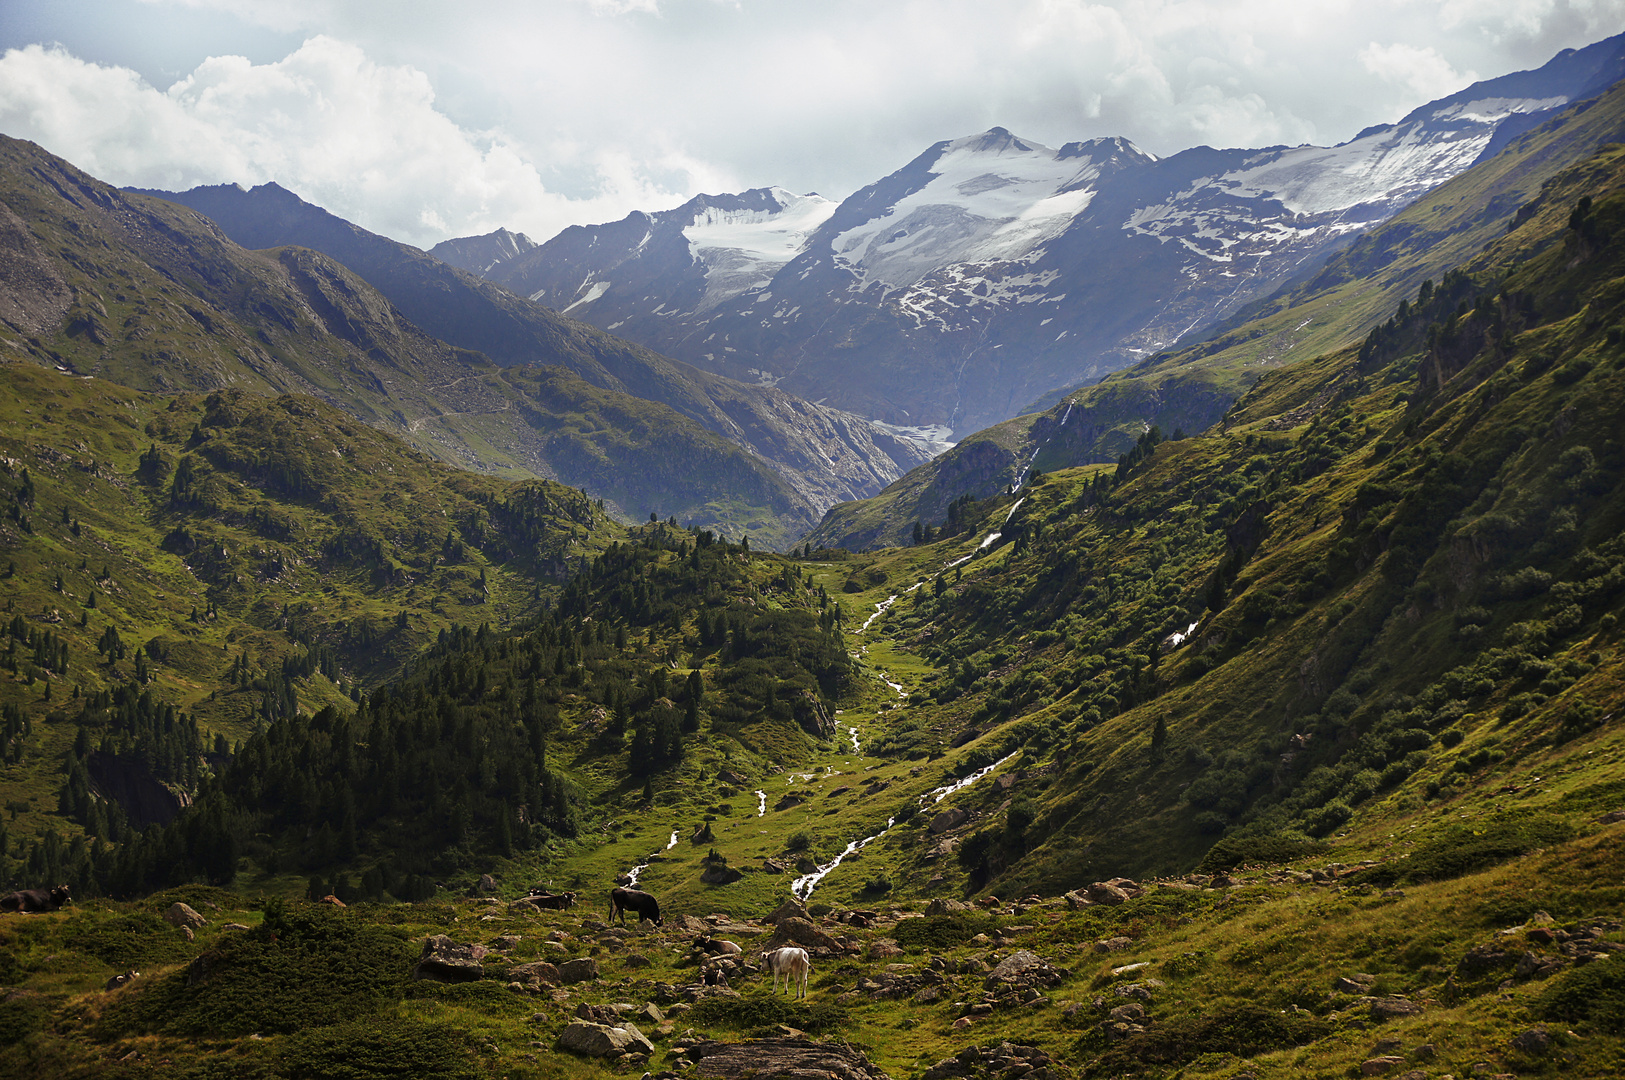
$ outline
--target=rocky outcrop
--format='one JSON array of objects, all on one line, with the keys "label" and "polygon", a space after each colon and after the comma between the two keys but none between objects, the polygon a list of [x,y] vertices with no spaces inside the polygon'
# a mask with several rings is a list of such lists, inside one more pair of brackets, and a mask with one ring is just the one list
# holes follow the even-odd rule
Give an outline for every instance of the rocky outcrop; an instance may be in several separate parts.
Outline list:
[{"label": "rocky outcrop", "polygon": [[924,1073],[923,1080],[956,1080],[960,1078],[985,1077],[995,1080],[1057,1080],[1060,1075],[1049,1055],[1037,1047],[1005,1042],[997,1044],[967,1047],[954,1056],[937,1063]]},{"label": "rocky outcrop", "polygon": [[654,1053],[654,1046],[635,1025],[628,1023],[616,1026],[579,1020],[568,1025],[560,1035],[558,1042],[559,1049],[591,1057],[610,1058],[628,1055],[648,1055]]},{"label": "rocky outcrop", "polygon": [[762,951],[771,951],[778,948],[792,945],[832,954],[842,950],[840,942],[805,918],[786,917],[778,920],[775,932],[763,947]]},{"label": "rocky outcrop", "polygon": [[447,935],[433,935],[425,940],[419,961],[412,970],[413,979],[452,983],[474,981],[483,977],[484,971],[480,960],[485,951],[483,946],[456,943]]},{"label": "rocky outcrop", "polygon": [[772,1040],[749,1040],[737,1043],[702,1042],[688,1048],[685,1057],[695,1062],[698,1075],[715,1080],[839,1080],[890,1080],[889,1076],[859,1051],[842,1042],[817,1042],[799,1039],[776,1039]]}]

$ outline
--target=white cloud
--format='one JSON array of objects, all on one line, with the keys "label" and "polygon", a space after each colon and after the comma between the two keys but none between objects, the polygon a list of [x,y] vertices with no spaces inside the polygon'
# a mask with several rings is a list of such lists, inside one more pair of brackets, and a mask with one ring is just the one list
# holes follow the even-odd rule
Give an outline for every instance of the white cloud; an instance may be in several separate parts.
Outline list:
[{"label": "white cloud", "polygon": [[1414,107],[1454,92],[1477,80],[1478,76],[1472,72],[1460,73],[1432,46],[1420,47],[1402,43],[1383,45],[1373,42],[1360,51],[1359,58],[1364,68],[1385,82],[1404,88],[1410,97],[1409,106]]},{"label": "white cloud", "polygon": [[372,230],[418,245],[507,225],[544,239],[571,222],[620,216],[632,209],[676,202],[688,183],[675,192],[649,180],[649,168],[686,180],[692,173],[719,180],[718,173],[675,153],[659,154],[648,165],[615,151],[583,151],[584,164],[598,176],[594,195],[572,199],[548,190],[530,156],[499,131],[465,131],[437,110],[430,80],[419,70],[373,64],[357,47],[318,36],[278,63],[256,65],[238,56],[213,57],[163,92],[126,69],[86,63],[59,49],[30,47],[0,56],[0,128],[34,140],[104,180],[122,185],[179,189],[203,183],[237,182],[248,185],[274,180],[305,198]]},{"label": "white cloud", "polygon": [[[899,167],[930,144],[997,125],[1046,143],[1120,134],[1163,156],[1197,144],[1335,143],[1485,76],[1540,65],[1561,48],[1579,46],[1625,27],[1625,0],[1316,0],[809,0],[796,4],[758,0],[263,0],[76,0],[107,17],[51,22],[68,49],[0,63],[0,100],[4,127],[16,135],[20,108],[49,147],[85,165],[106,161],[125,182],[155,174],[214,180],[271,178],[370,227],[429,242],[436,220],[455,233],[503,224],[542,236],[563,222],[606,220],[700,192],[777,184],[838,197]],[[212,21],[181,54],[171,33],[160,50],[133,15],[207,11]],[[263,27],[307,44],[254,53],[255,65],[217,55],[248,50]],[[47,20],[53,0],[7,0]],[[111,47],[106,26],[126,28]],[[103,27],[93,43],[82,26]]]}]

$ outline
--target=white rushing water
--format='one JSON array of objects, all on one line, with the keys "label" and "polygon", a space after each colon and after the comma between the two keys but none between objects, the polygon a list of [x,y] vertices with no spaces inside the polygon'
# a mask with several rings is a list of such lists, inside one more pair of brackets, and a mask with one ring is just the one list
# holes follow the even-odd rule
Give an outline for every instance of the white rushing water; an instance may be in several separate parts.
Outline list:
[{"label": "white rushing water", "polygon": [[760,817],[765,816],[766,804],[767,797],[765,791],[759,789],[754,792],[757,796],[759,801],[758,816]]},{"label": "white rushing water", "polygon": [[797,878],[791,885],[791,891],[798,899],[807,900],[816,886],[846,858],[884,835],[889,831],[895,820],[888,817],[885,830],[864,839],[850,842],[842,852],[829,862],[819,866],[812,872]]},{"label": "white rushing water", "polygon": [[861,754],[858,729],[854,726],[848,728],[851,739],[854,754]]},{"label": "white rushing water", "polygon": [[669,850],[673,848],[677,845],[679,836],[679,830],[674,829],[671,834],[666,849]]},{"label": "white rushing water", "polygon": [[[845,859],[869,844],[883,837],[894,826],[895,818],[888,818],[885,827],[879,832],[863,839],[850,842],[842,852],[827,863],[819,865],[814,870],[795,879],[791,885],[791,891],[799,900],[806,901],[819,883]],[[939,803],[947,796],[971,786],[1017,755],[1017,750],[994,763],[984,767],[953,783],[932,790],[919,798],[922,807]]]}]

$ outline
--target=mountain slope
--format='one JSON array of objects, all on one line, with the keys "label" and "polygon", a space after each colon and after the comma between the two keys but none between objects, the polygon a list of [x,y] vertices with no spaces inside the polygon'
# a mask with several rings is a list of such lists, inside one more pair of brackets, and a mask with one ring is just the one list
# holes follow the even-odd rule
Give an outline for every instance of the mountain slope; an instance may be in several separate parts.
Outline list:
[{"label": "mountain slope", "polygon": [[[1046,147],[1000,129],[936,144],[901,169],[831,208],[775,189],[697,199],[679,209],[566,232],[490,272],[492,280],[691,363],[744,380],[758,380],[895,425],[974,431],[1018,414],[1049,389],[1090,381],[1181,342],[1303,274],[1422,195],[1470,167],[1556,108],[1600,93],[1625,73],[1625,34],[1557,57],[1538,70],[1485,81],[1335,147],[1195,148],[1159,161],[1118,138]],[[775,255],[763,258],[759,236],[775,229]],[[736,239],[718,219],[738,220]]]},{"label": "mountain slope", "polygon": [[313,251],[294,247],[247,253],[195,212],[101,184],[30,144],[8,140],[0,149],[0,196],[12,228],[0,236],[15,270],[4,288],[9,353],[153,391],[236,387],[260,393],[298,393],[319,396],[443,459],[469,468],[551,478],[591,490],[624,517],[673,516],[736,533],[749,527],[766,544],[783,544],[811,525],[816,510],[768,464],[668,407],[589,384],[563,368],[499,368],[482,355],[432,339],[354,272]]},{"label": "mountain slope", "polygon": [[[1044,410],[992,428],[924,466],[877,497],[833,508],[808,540],[814,544],[863,548],[904,542],[914,521],[941,522],[949,503],[962,496],[991,497],[1017,482],[1026,468],[1114,462],[1151,426],[1194,434],[1219,421],[1235,399],[1267,371],[1358,340],[1429,280],[1437,280],[1507,232],[1535,202],[1550,179],[1609,142],[1625,140],[1625,86],[1616,86],[1596,99],[1560,111],[1358,240],[1306,281],[1284,289],[1214,328],[1203,342],[1153,356],[1094,385],[1045,396]],[[1551,243],[1551,233],[1529,234],[1528,244]]]},{"label": "mountain slope", "polygon": [[[182,193],[150,193],[207,214],[236,242],[251,249],[295,244],[321,251],[366,280],[415,323],[442,340],[480,352],[500,365],[553,364],[567,367],[589,383],[668,406],[769,464],[803,504],[793,516],[815,516],[832,503],[877,490],[929,455],[916,444],[887,435],[848,414],[800,400],[787,393],[717,377],[553,312],[411,247],[368,232],[307,203],[273,183],[247,191],[235,186],[205,187]],[[793,533],[793,522],[777,531],[782,535]]]}]

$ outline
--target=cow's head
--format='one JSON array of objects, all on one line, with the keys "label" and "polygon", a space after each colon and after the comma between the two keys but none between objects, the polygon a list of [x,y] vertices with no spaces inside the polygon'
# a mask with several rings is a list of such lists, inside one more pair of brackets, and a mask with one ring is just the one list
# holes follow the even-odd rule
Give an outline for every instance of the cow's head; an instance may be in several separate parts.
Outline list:
[{"label": "cow's head", "polygon": [[60,885],[50,889],[50,894],[52,903],[57,906],[72,902],[69,886],[64,885]]}]

